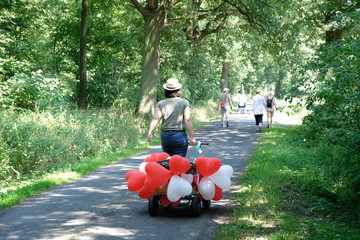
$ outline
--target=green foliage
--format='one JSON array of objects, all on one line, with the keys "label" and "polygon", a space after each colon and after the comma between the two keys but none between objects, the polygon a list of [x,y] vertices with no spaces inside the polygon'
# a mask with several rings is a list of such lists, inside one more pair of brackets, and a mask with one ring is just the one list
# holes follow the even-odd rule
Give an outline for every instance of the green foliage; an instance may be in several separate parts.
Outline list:
[{"label": "green foliage", "polygon": [[[123,114],[119,111],[109,112],[84,112],[64,111],[57,113],[44,112],[34,113],[29,112],[25,113],[16,113],[9,110],[7,111],[2,111],[0,119],[1,124],[0,131],[2,138],[6,140],[6,149],[9,159],[10,167],[21,174],[28,174],[32,172],[36,174],[62,166],[66,164],[75,162],[82,159],[115,152],[124,147],[137,143],[142,138],[143,131],[138,132],[137,128],[144,129],[144,123],[139,120],[132,119],[132,115]],[[0,177],[3,180],[13,176],[3,175]]]},{"label": "green foliage", "polygon": [[[109,155],[140,146],[147,146],[146,136],[149,125],[149,120],[145,120],[135,117],[134,113],[120,107],[98,111],[81,111],[71,110],[34,112],[16,112],[9,109],[0,111],[0,155],[1,159],[0,174],[0,187],[16,186],[25,179],[43,175],[44,173],[70,167],[78,162],[89,161],[90,165],[91,159],[98,158]],[[198,126],[209,121],[209,119],[214,117],[214,107],[208,106],[194,106],[192,115],[194,126]],[[159,138],[158,132],[155,132],[157,139]]]},{"label": "green foliage", "polygon": [[302,125],[295,128],[285,127],[275,127],[262,133],[259,144],[256,148],[253,156],[248,163],[246,172],[240,179],[240,185],[233,197],[237,205],[233,213],[233,220],[228,224],[221,226],[215,239],[251,239],[258,238],[279,240],[284,239],[356,239],[360,237],[359,214],[360,209],[356,209],[339,201],[339,196],[336,194],[340,184],[327,176],[326,172],[330,171],[321,159],[326,155],[332,155],[321,145],[301,138],[303,130]]},{"label": "green foliage", "polygon": [[67,100],[68,96],[61,85],[58,79],[54,78],[48,78],[43,75],[41,70],[28,75],[24,73],[17,73],[12,77],[2,84],[0,82],[0,89],[2,89],[2,92],[0,92],[0,101],[1,107],[5,108],[9,108],[11,107],[17,109],[29,110],[42,109],[53,107],[58,107],[67,105]]},{"label": "green foliage", "polygon": [[358,110],[360,99],[360,80],[358,76],[360,75],[360,43],[359,39],[347,38],[346,40],[337,42],[324,46],[319,56],[308,68],[301,83],[304,86],[299,89],[303,89],[307,95],[307,106],[312,112],[304,120],[304,138],[320,141],[324,146],[333,155],[324,157],[323,163],[333,170],[328,174],[335,179],[343,186],[344,199],[352,199],[356,205],[356,196],[360,196],[360,158],[358,153],[360,152],[360,115]]}]

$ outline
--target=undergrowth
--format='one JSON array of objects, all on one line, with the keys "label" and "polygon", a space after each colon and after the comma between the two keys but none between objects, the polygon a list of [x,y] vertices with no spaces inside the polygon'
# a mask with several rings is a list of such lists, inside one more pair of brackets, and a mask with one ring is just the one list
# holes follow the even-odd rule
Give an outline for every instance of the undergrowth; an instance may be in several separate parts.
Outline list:
[{"label": "undergrowth", "polygon": [[[302,125],[297,127],[275,127],[262,133],[259,144],[256,148],[253,156],[249,161],[246,172],[240,179],[240,185],[238,190],[233,196],[233,200],[238,204],[233,213],[233,220],[227,224],[221,226],[215,239],[331,239],[360,239],[360,213],[353,205],[353,198],[346,202],[340,195],[338,189],[342,188],[341,183],[327,177],[331,168],[327,169],[323,164],[323,159],[326,151],[321,144],[311,143],[301,138]],[[326,155],[330,156],[332,152],[328,150]]]},{"label": "undergrowth", "polygon": [[[147,133],[149,125],[151,119],[143,119],[130,112],[124,112],[118,109],[100,110],[90,110],[85,111],[65,110],[54,113],[46,111],[40,112],[26,112],[21,113],[8,110],[0,111],[0,198],[0,210],[18,203],[24,199],[30,197],[56,185],[71,181],[89,172],[112,163],[118,160],[135,154],[140,151],[145,149],[152,145],[160,143],[159,135],[160,125],[154,133],[154,140],[151,144],[147,142]],[[215,116],[211,106],[193,106],[192,111],[192,117],[194,128],[206,124]]]}]

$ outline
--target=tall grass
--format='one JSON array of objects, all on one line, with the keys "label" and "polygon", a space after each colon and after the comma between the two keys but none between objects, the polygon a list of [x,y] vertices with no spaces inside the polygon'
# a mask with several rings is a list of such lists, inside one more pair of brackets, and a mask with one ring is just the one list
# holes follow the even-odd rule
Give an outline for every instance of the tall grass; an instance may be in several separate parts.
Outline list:
[{"label": "tall grass", "polygon": [[275,127],[262,133],[259,144],[248,164],[246,173],[240,178],[240,185],[233,198],[237,205],[233,213],[233,220],[229,223],[221,226],[215,239],[341,239],[360,239],[360,213],[347,206],[344,202],[340,202],[337,194],[338,183],[332,181],[325,172],[330,171],[319,159],[319,152],[324,152],[323,145],[315,143],[309,143],[301,137],[302,125],[295,128],[285,127]]},{"label": "tall grass", "polygon": [[[0,174],[0,189],[2,189],[0,209],[13,205],[24,199],[52,186],[74,179],[102,166],[109,164],[121,158],[129,156],[150,146],[146,139],[150,120],[137,117],[131,112],[125,112],[116,108],[105,110],[93,110],[81,111],[68,109],[56,112],[45,111],[39,112],[17,112],[9,110],[0,111],[0,155],[1,159]],[[194,106],[192,110],[192,118],[195,127],[206,123],[215,116],[213,111],[209,110],[209,106]],[[156,139],[152,144],[159,144],[159,126],[154,133]]]}]

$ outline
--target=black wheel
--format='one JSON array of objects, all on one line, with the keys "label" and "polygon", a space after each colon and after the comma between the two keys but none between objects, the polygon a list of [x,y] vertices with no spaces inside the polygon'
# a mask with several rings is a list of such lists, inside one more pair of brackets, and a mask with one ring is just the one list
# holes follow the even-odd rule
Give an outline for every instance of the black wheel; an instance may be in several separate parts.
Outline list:
[{"label": "black wheel", "polygon": [[148,210],[150,215],[152,216],[156,216],[158,212],[159,208],[159,197],[156,195],[152,195],[149,200],[148,205]]},{"label": "black wheel", "polygon": [[207,200],[203,199],[202,204],[203,204],[203,208],[205,209],[209,209],[209,208],[211,204],[211,200]]},{"label": "black wheel", "polygon": [[200,215],[201,205],[200,198],[197,196],[195,196],[192,200],[191,208],[192,212],[192,216],[194,217],[198,217]]}]

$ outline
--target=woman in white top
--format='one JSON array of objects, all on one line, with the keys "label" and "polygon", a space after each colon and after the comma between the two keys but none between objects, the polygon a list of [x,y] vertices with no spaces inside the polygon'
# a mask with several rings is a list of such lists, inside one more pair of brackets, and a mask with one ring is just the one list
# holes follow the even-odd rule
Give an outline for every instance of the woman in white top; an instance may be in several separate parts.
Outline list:
[{"label": "woman in white top", "polygon": [[260,89],[256,89],[256,96],[252,98],[252,103],[251,107],[255,118],[257,130],[256,132],[261,132],[261,127],[263,123],[263,114],[267,113],[266,112],[266,104],[265,99],[264,97],[260,95]]},{"label": "woman in white top", "polygon": [[238,116],[240,116],[241,110],[242,108],[244,111],[245,117],[247,113],[246,112],[246,108],[247,98],[244,90],[242,90],[239,99],[238,108],[239,106]]}]

